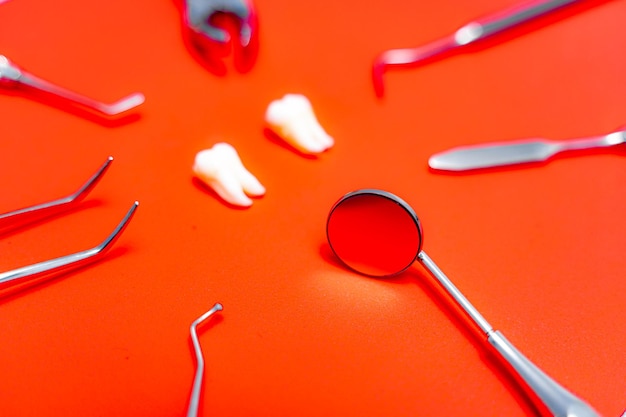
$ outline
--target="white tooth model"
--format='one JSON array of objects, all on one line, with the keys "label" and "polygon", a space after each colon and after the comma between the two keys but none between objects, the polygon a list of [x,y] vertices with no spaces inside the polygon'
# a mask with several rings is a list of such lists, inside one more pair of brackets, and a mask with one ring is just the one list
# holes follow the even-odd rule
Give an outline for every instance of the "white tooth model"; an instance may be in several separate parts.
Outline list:
[{"label": "white tooth model", "polygon": [[333,138],[329,135],[325,131],[318,121],[314,113],[310,102],[304,95],[298,94],[287,94],[281,99],[275,100],[270,103],[265,114],[265,120],[269,127],[278,135],[296,149],[306,154],[318,154],[328,149],[333,146],[334,142]]},{"label": "white tooth model", "polygon": [[248,207],[252,205],[252,200],[247,196],[252,196],[257,197],[265,194],[265,189],[255,176],[250,173],[243,165],[235,148],[229,144],[225,143],[217,143],[211,148],[198,152],[195,158],[193,169],[194,174],[202,181],[210,187],[222,198],[230,204],[243,207]]}]

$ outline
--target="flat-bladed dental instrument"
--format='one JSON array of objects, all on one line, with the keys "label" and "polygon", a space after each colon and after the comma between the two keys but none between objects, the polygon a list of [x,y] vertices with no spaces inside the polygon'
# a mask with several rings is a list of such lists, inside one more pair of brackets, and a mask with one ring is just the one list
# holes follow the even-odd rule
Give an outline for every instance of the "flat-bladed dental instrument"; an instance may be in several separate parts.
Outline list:
[{"label": "flat-bladed dental instrument", "polygon": [[463,171],[495,167],[534,162],[542,162],[561,152],[610,147],[626,143],[626,130],[620,130],[604,135],[566,140],[528,139],[509,142],[501,142],[458,147],[432,155],[428,162],[429,167],[435,170],[446,171]]}]

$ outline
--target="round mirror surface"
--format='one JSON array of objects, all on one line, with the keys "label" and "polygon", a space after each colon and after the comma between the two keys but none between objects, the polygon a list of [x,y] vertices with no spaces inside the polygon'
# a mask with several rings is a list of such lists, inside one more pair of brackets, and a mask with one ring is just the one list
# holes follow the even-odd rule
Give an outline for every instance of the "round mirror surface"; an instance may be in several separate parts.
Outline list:
[{"label": "round mirror surface", "polygon": [[407,269],[415,260],[421,249],[422,241],[422,232],[419,220],[410,206],[393,194],[379,190],[368,189],[355,191],[344,196],[334,205],[329,214],[327,222],[327,238],[334,253],[346,266],[365,275],[379,277],[395,275]]}]

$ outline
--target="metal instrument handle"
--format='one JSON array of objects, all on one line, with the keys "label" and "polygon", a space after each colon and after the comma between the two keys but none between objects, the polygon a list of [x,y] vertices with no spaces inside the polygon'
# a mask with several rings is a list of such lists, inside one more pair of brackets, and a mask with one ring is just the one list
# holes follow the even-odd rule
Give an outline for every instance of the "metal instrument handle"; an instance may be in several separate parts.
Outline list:
[{"label": "metal instrument handle", "polygon": [[575,3],[582,0],[530,0],[513,6],[509,8],[474,21],[464,26],[468,30],[473,29],[476,36],[473,40],[481,39],[502,32],[520,24],[524,23],[568,5]]},{"label": "metal instrument handle", "polygon": [[494,331],[489,334],[488,339],[489,343],[493,346],[515,370],[518,374],[535,394],[540,398],[545,405],[555,417],[599,417],[599,414],[587,404],[569,392],[537,367],[518,350],[498,331]]}]

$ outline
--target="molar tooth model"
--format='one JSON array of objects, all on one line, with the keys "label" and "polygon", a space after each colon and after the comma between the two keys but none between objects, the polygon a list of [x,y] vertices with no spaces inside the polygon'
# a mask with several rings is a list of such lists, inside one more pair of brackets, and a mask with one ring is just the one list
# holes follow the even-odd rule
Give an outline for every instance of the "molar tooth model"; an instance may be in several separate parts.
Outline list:
[{"label": "molar tooth model", "polygon": [[201,151],[197,153],[193,167],[194,174],[203,182],[211,188],[223,199],[234,206],[248,207],[252,205],[252,200],[247,196],[259,197],[265,194],[265,187],[244,166],[236,150],[232,145],[223,142],[215,144],[212,148]]},{"label": "molar tooth model", "polygon": [[306,154],[319,154],[330,148],[334,145],[334,140],[323,128],[318,121],[313,111],[311,103],[304,95],[298,94],[287,94],[281,99],[275,100],[270,103],[265,114],[265,120],[272,131],[273,131],[284,140],[299,151]]}]

